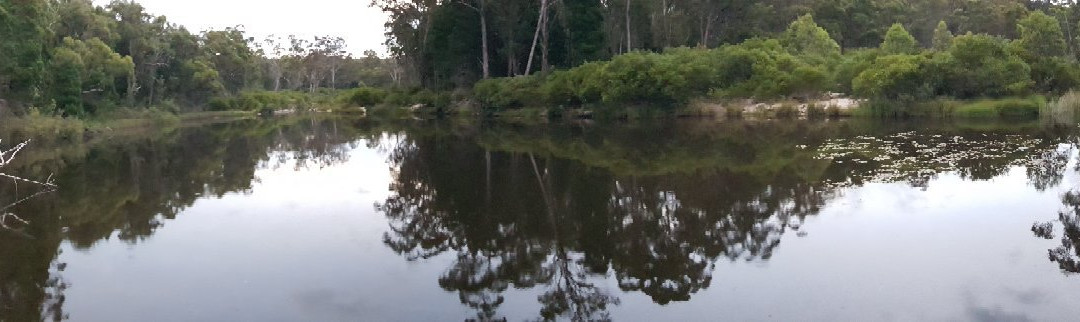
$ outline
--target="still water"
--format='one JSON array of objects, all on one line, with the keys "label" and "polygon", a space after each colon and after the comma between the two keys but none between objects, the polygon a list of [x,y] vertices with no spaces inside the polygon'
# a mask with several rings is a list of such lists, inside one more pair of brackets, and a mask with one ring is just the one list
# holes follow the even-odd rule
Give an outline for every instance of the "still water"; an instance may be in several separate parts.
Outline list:
[{"label": "still water", "polygon": [[[7,221],[0,231],[0,321],[334,321],[575,320],[658,321],[928,320],[973,321],[1073,320],[1080,315],[1080,169],[1077,132],[1031,124],[946,124],[825,121],[728,122],[680,121],[634,124],[579,123],[523,126],[422,121],[382,122],[323,117],[252,120],[200,125],[152,133],[119,134],[79,144],[39,144],[1,170],[39,180],[53,174],[59,189],[6,210],[28,222]],[[14,202],[32,192],[27,185],[0,181],[0,203]]]}]

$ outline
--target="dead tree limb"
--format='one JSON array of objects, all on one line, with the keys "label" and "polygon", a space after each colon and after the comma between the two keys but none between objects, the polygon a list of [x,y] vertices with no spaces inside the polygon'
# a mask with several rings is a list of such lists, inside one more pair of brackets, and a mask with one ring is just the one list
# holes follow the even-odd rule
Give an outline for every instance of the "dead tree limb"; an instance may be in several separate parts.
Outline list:
[{"label": "dead tree limb", "polygon": [[25,235],[20,229],[11,227],[11,224],[18,223],[25,226],[31,223],[8,210],[30,200],[45,194],[55,192],[58,188],[53,179],[51,174],[43,181],[28,179],[2,172],[3,167],[11,163],[21,150],[30,144],[30,139],[6,150],[0,150],[0,177],[11,179],[16,186],[16,199],[18,195],[17,189],[20,182],[31,184],[39,188],[35,192],[12,203],[0,208],[0,229],[11,231]]}]

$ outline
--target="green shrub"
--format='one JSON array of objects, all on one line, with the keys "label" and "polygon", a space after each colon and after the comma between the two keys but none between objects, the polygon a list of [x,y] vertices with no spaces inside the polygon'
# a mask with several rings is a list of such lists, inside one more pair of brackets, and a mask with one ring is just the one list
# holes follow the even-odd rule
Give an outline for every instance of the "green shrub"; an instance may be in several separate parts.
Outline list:
[{"label": "green shrub", "polygon": [[918,44],[913,36],[900,24],[896,23],[889,28],[881,45],[881,50],[888,54],[915,54],[919,52]]},{"label": "green shrub", "polygon": [[208,104],[209,109],[213,111],[253,111],[286,109],[311,109],[318,105],[311,96],[307,93],[287,91],[278,92],[264,91],[253,91],[240,93],[236,95],[227,97],[216,97],[210,100]]},{"label": "green shrub", "polygon": [[398,89],[393,90],[389,91],[384,99],[384,103],[391,106],[397,107],[401,107],[410,105],[413,100],[412,97],[412,92],[408,90]]},{"label": "green shrub", "polygon": [[854,93],[864,97],[905,101],[909,102],[918,99],[924,99],[933,95],[932,83],[926,79],[926,58],[918,55],[901,55],[884,56],[877,58],[872,66],[868,67],[851,82]]},{"label": "green shrub", "polygon": [[1036,89],[1041,92],[1048,93],[1062,94],[1072,89],[1080,87],[1080,69],[1077,65],[1059,57],[1047,57],[1035,59],[1031,64],[1031,75]]},{"label": "green shrub", "polygon": [[[738,98],[750,97],[761,98],[776,98],[793,94],[799,88],[800,82],[795,80],[792,72],[801,68],[814,68],[814,66],[802,62],[797,58],[783,49],[778,40],[769,40],[753,39],[738,45],[726,47],[720,58],[722,66],[741,65],[745,67],[734,68],[730,74],[726,72],[718,83],[723,87],[719,89],[720,96]],[[809,70],[803,69],[803,73]]]},{"label": "green shrub", "polygon": [[1029,65],[1009,50],[1006,40],[987,35],[967,35],[954,37],[953,45],[948,52],[935,55],[930,73],[943,75],[941,94],[962,98],[983,97],[981,96],[996,97],[1015,95],[1023,95],[1029,92],[1033,84]]},{"label": "green shrub", "polygon": [[348,107],[371,107],[382,103],[386,100],[387,92],[381,89],[368,87],[362,87],[350,90],[339,97],[339,101],[344,105]]},{"label": "green shrub", "polygon": [[605,67],[601,73],[603,82],[605,85],[601,92],[602,101],[609,104],[613,103],[662,101],[666,99],[663,94],[663,81],[655,73],[663,67],[658,66],[661,62],[660,54],[641,52],[634,52],[614,57]]},{"label": "green shrub", "polygon": [[534,76],[520,76],[509,78],[498,78],[483,80],[477,83],[474,87],[474,95],[480,105],[486,109],[499,110],[520,108],[528,106],[534,106],[541,102],[542,93],[538,88],[540,84],[539,79]]},{"label": "green shrub", "polygon": [[557,106],[582,104],[584,103],[580,98],[577,92],[581,85],[581,80],[574,78],[579,74],[572,70],[570,71],[559,71],[553,72],[541,86],[541,91],[543,94],[543,99],[547,102]]},{"label": "green shrub", "polygon": [[852,50],[847,52],[842,61],[837,67],[834,76],[835,83],[838,91],[846,93],[854,93],[853,86],[854,79],[860,75],[864,71],[873,66],[877,58],[882,56],[881,51],[877,48],[873,49]]}]

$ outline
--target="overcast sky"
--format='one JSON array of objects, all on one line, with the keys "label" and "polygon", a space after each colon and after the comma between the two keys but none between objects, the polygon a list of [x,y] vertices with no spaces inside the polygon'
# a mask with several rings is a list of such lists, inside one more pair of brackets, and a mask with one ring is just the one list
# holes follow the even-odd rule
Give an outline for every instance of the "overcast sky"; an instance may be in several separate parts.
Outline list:
[{"label": "overcast sky", "polygon": [[[372,0],[135,0],[145,7],[150,14],[166,16],[170,22],[185,26],[194,33],[209,29],[220,29],[242,24],[251,35],[259,39],[271,34],[285,36],[292,34],[307,37],[318,35],[339,36],[347,40],[349,51],[357,55],[369,49],[375,50],[381,55],[386,55],[384,30],[385,16],[380,10],[368,7]],[[110,0],[94,0],[94,4],[105,5]]]}]

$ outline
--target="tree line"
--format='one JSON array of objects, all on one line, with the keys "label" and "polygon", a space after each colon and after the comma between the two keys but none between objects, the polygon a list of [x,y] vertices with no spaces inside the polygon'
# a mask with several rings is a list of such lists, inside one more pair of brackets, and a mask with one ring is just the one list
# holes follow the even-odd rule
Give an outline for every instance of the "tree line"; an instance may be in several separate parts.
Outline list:
[{"label": "tree line", "polygon": [[[1080,86],[1080,66],[1064,22],[1045,10],[1024,11],[1012,26],[1013,37],[970,31],[960,34],[945,20],[938,21],[928,37],[918,37],[902,23],[892,23],[873,47],[857,48],[844,47],[816,16],[805,14],[794,20],[780,33],[750,38],[735,44],[723,44],[711,49],[704,46],[667,48],[659,51],[638,50],[564,69],[550,70],[523,76],[482,79],[473,88],[474,99],[487,110],[500,110],[527,107],[556,107],[599,106],[621,106],[639,104],[677,108],[695,99],[720,100],[751,98],[767,100],[814,99],[831,92],[847,93],[857,97],[874,99],[873,112],[910,114],[912,103],[927,101],[943,101],[1011,97],[1029,97],[1033,98],[975,107],[970,112],[981,115],[1033,117],[1040,114],[1046,103],[1040,94],[1061,94]],[[953,106],[943,114],[966,113]]]},{"label": "tree line", "polygon": [[251,91],[301,91],[314,92],[320,89],[365,86],[389,86],[397,81],[397,67],[371,50],[360,57],[354,57],[345,50],[344,40],[338,37],[322,36],[312,38],[272,36],[258,40],[247,34],[242,26],[198,32],[193,32],[160,16],[149,13],[134,1],[116,0],[104,6],[95,6],[90,0],[0,0],[0,75],[0,106],[9,105],[17,113],[23,113],[33,106],[41,112],[70,116],[86,115],[120,107],[171,107],[177,109],[198,110],[215,97],[229,97]]},{"label": "tree line", "polygon": [[931,48],[936,33],[940,33],[939,23],[944,22],[949,33],[963,35],[968,33],[1015,40],[1023,35],[1016,25],[1033,12],[1040,11],[1054,20],[1062,33],[1064,52],[1070,61],[1077,57],[1080,13],[1072,0],[724,0],[375,0],[373,4],[388,13],[387,44],[392,54],[405,68],[405,77],[414,84],[443,89],[466,87],[483,78],[526,75],[579,66],[587,62],[604,61],[619,55],[637,51],[657,52],[676,47],[718,48],[752,39],[782,37],[791,22],[809,14],[844,53],[854,49],[879,47],[895,24],[899,24],[915,39],[917,48]]}]

